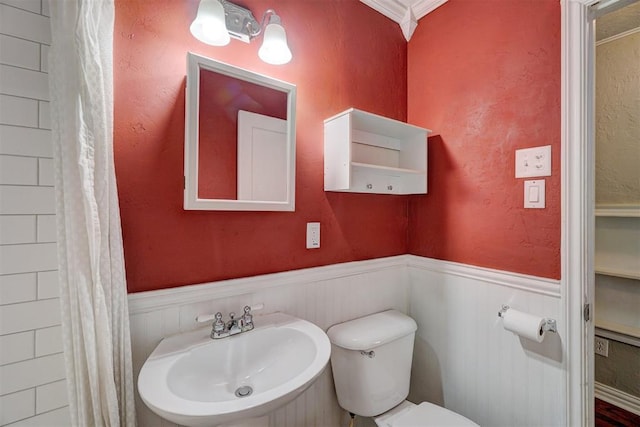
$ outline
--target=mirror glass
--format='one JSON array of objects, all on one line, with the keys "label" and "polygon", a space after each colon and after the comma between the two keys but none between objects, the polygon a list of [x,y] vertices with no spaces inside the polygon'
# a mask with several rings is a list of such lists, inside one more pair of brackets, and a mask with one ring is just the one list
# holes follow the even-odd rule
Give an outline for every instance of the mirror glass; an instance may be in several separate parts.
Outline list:
[{"label": "mirror glass", "polygon": [[194,54],[188,53],[185,148],[185,180],[184,209],[217,210],[293,211],[295,207],[295,86],[291,84]]}]

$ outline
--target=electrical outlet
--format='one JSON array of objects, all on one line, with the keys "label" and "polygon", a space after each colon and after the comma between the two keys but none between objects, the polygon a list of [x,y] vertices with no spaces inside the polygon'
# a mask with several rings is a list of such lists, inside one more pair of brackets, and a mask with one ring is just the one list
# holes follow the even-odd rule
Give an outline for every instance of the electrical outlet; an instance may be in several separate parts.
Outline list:
[{"label": "electrical outlet", "polygon": [[551,176],[551,145],[546,146],[515,150],[515,178],[532,177],[536,177]]},{"label": "electrical outlet", "polygon": [[595,353],[604,357],[608,357],[608,348],[609,342],[607,339],[596,336],[595,335],[594,340]]}]

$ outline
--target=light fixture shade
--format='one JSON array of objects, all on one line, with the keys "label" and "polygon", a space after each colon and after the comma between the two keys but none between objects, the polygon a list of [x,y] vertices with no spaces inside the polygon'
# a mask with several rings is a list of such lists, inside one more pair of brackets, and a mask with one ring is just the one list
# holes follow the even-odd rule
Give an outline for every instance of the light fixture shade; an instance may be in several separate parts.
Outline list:
[{"label": "light fixture shade", "polygon": [[203,42],[210,45],[219,46],[227,45],[230,41],[230,37],[225,24],[225,13],[223,5],[217,0],[201,0],[198,9],[196,17],[190,26],[190,30],[194,37]]},{"label": "light fixture shade", "polygon": [[287,43],[286,32],[280,23],[280,19],[275,15],[271,17],[270,22],[266,27],[264,33],[264,38],[263,43],[258,52],[258,56],[265,62],[271,64],[280,65],[288,63],[292,58],[292,54]]}]

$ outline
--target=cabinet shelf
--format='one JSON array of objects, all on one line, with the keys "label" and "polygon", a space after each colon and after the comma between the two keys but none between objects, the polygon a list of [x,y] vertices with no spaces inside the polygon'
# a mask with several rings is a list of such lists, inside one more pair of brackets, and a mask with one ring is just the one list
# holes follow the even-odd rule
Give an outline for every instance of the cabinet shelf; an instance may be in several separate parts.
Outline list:
[{"label": "cabinet shelf", "polygon": [[640,217],[635,216],[635,209],[627,207],[623,209],[607,210],[601,210],[600,213],[607,212],[607,215],[600,215],[595,217],[595,238],[594,269],[597,274],[640,280]]},{"label": "cabinet shelf", "polygon": [[324,121],[324,158],[325,162],[324,185],[325,191],[355,192],[385,194],[427,194],[427,138],[429,130],[402,122],[352,108]]},{"label": "cabinet shelf", "polygon": [[372,164],[355,162],[351,162],[352,168],[360,168],[364,170],[369,170],[373,172],[378,171],[390,172],[399,176],[402,175],[423,175],[427,172],[424,170],[408,169]]},{"label": "cabinet shelf", "polygon": [[631,279],[640,280],[640,270],[635,271],[633,270],[629,270],[621,268],[615,268],[600,266],[596,264],[594,269],[596,274],[625,278]]}]

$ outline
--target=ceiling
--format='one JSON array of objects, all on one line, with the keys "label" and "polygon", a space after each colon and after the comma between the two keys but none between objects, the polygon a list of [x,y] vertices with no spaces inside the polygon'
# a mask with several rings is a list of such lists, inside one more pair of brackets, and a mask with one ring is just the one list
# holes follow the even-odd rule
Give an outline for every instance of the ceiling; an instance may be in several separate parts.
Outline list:
[{"label": "ceiling", "polygon": [[408,42],[418,24],[418,20],[427,14],[443,4],[449,0],[359,0],[376,10],[400,25],[403,33]]}]

